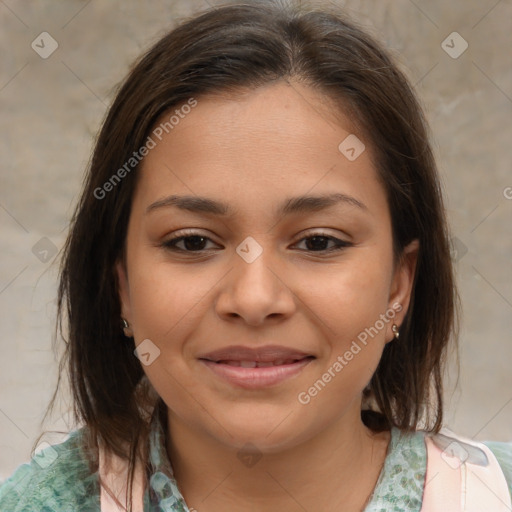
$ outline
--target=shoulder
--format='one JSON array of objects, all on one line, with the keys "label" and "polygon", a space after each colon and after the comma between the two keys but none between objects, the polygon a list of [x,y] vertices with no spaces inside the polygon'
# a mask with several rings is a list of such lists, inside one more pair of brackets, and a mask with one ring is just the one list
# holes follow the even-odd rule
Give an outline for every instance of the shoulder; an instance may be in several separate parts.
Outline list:
[{"label": "shoulder", "polygon": [[[466,461],[473,464],[472,473],[479,467],[487,467],[482,462],[482,449],[487,450],[487,454],[491,454],[495,456],[494,469],[489,469],[489,471],[475,476],[480,480],[487,478],[499,478],[505,484],[511,497],[512,497],[512,442],[482,441],[478,441],[456,434],[444,427],[439,434],[432,436],[433,443],[437,445],[437,449],[442,451],[441,457],[451,466],[449,460],[455,458],[454,460]],[[503,497],[508,492],[503,488]],[[481,449],[475,452],[475,447]],[[503,475],[498,477],[498,473]]]},{"label": "shoulder", "polygon": [[30,462],[18,466],[14,473],[0,484],[0,510],[8,510],[12,512],[25,512],[48,509],[56,512],[72,510],[95,511],[99,510],[99,490],[97,478],[97,473],[90,473],[89,463],[81,444],[84,428],[71,432],[68,438],[62,443],[48,446],[33,456]]},{"label": "shoulder", "polygon": [[[386,510],[392,503],[396,510],[419,510],[422,503],[427,473],[428,452],[426,444],[426,437],[432,437],[430,433],[422,430],[412,431],[403,431],[393,428],[385,464],[378,481],[374,494],[372,504],[365,512]],[[468,441],[473,444],[483,444],[494,454],[504,475],[511,495],[512,495],[512,443],[491,441],[477,442],[456,434],[443,428],[442,433],[433,436],[439,449],[446,450],[446,456],[452,456],[454,450],[453,441]]]},{"label": "shoulder", "polygon": [[512,496],[512,442],[483,441],[483,443],[490,449],[497,459],[504,474],[511,494]]}]

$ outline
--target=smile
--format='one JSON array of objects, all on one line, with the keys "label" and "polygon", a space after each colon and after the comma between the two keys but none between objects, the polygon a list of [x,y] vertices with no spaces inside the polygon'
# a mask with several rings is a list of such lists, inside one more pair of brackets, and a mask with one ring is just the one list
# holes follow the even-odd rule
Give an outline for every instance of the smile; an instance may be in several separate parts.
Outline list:
[{"label": "smile", "polygon": [[288,360],[279,360],[266,362],[258,361],[238,361],[234,360],[230,361],[229,360],[221,361],[217,361],[217,363],[224,364],[231,366],[235,366],[247,368],[255,368],[286,365],[293,364],[299,360],[290,359]]},{"label": "smile", "polygon": [[277,359],[273,361],[233,360],[227,360],[213,361],[205,359],[199,359],[206,366],[218,377],[226,381],[232,385],[248,389],[253,389],[264,388],[276,385],[299,374],[314,358],[313,356],[308,356],[301,359]]}]

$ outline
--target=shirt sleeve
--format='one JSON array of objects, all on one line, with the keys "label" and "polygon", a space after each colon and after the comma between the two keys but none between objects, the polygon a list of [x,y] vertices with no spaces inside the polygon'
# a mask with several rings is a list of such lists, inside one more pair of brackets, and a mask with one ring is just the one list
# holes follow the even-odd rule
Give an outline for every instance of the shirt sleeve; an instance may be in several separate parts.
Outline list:
[{"label": "shirt sleeve", "polygon": [[512,497],[512,442],[507,442],[485,441],[484,443],[493,453],[497,459],[505,476],[505,478],[508,484],[509,490]]},{"label": "shirt sleeve", "polygon": [[88,463],[78,442],[79,438],[78,431],[74,431],[65,442],[55,445],[50,445],[32,457],[29,463],[25,463],[17,467],[13,474],[0,484],[0,511],[19,512],[68,512],[72,510],[78,510],[86,512],[100,512],[99,490],[97,473],[90,472]]}]

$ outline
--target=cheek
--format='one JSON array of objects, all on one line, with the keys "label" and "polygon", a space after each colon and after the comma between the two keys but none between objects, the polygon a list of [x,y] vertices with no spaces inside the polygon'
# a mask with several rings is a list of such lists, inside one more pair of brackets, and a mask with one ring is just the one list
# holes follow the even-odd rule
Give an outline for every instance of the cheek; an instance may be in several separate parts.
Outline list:
[{"label": "cheek", "polygon": [[388,308],[390,270],[392,263],[391,259],[385,257],[385,253],[376,254],[372,249],[364,249],[325,275],[316,278],[310,277],[304,285],[312,290],[314,309],[322,321],[318,325],[328,343],[325,344],[325,363],[319,367],[318,377],[320,381],[318,385],[322,390],[319,402],[339,403],[341,395],[348,400],[362,391],[372,376],[379,362],[385,345],[387,328],[392,319],[385,316]]},{"label": "cheek", "polygon": [[356,336],[361,330],[374,324],[381,314],[386,310],[389,296],[390,274],[391,262],[387,262],[385,256],[372,254],[372,249],[354,252],[352,256],[338,265],[330,268],[324,272],[310,273],[305,275],[303,279],[305,295],[309,297],[309,303],[332,330],[331,334],[344,340],[348,337]]},{"label": "cheek", "polygon": [[[158,355],[147,365],[142,364],[143,369],[156,391],[173,410],[182,411],[195,404],[190,401],[190,395],[200,396],[200,387],[198,382],[193,379],[184,354],[188,340],[206,313],[205,309],[207,302],[205,295],[212,289],[216,281],[211,275],[200,279],[196,271],[194,278],[191,270],[178,270],[176,266],[141,259],[136,262],[134,258],[133,270],[130,279],[130,283],[134,331],[134,336],[137,346],[147,339],[151,340],[151,349]],[[193,267],[184,265],[189,269]]]},{"label": "cheek", "polygon": [[[201,391],[199,382],[195,379],[190,366],[194,346],[189,342],[197,338],[202,326],[208,323],[211,315],[212,295],[215,291],[223,272],[218,275],[206,267],[200,269],[201,264],[172,264],[150,253],[144,254],[141,250],[140,257],[133,259],[130,280],[134,335],[137,345],[148,338],[155,345],[158,356],[150,365],[143,365],[143,369],[157,391],[169,405],[173,403],[178,408],[190,398],[189,393],[199,396]],[[189,392],[184,394],[184,388]]]},{"label": "cheek", "polygon": [[382,268],[364,269],[359,273],[352,266],[350,271],[337,273],[337,277],[327,281],[329,286],[320,297],[315,309],[322,320],[318,325],[322,330],[326,341],[323,354],[325,358],[318,366],[318,371],[301,391],[300,400],[310,400],[318,418],[326,421],[348,409],[354,400],[358,401],[363,390],[369,382],[379,363],[385,344],[387,323],[380,318],[387,310],[387,281],[382,277],[387,275]]},{"label": "cheek", "polygon": [[166,333],[168,340],[170,334],[174,335],[173,328],[179,327],[197,314],[196,310],[200,309],[202,297],[216,284],[213,276],[206,272],[200,270],[200,264],[178,263],[171,263],[164,249],[149,246],[147,241],[141,240],[133,244],[128,272],[130,279],[130,297],[135,328],[139,330],[141,336],[164,340]]}]

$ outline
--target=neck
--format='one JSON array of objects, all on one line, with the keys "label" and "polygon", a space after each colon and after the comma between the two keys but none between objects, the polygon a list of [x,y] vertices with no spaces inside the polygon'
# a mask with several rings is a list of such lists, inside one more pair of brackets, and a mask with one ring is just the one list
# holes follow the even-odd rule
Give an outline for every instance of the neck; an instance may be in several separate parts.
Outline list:
[{"label": "neck", "polygon": [[314,437],[299,443],[292,448],[275,453],[256,453],[240,460],[240,451],[190,427],[169,411],[168,417],[169,433],[169,455],[178,485],[188,505],[202,512],[212,512],[230,510],[244,510],[272,512],[285,510],[289,511],[320,510],[327,512],[338,510],[355,511],[363,510],[375,486],[385,459],[390,437],[390,432],[375,434],[362,423],[359,413],[350,421],[342,417]]}]

